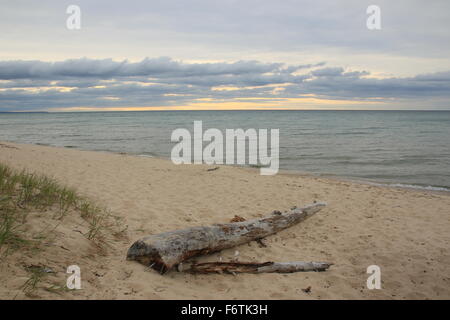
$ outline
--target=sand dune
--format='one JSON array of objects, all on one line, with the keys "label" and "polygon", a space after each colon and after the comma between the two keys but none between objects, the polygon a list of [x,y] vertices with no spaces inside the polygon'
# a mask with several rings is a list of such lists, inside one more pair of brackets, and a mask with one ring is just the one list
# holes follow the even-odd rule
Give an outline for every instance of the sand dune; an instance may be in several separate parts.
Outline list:
[{"label": "sand dune", "polygon": [[[282,173],[275,176],[261,176],[256,169],[221,166],[219,170],[207,171],[210,167],[202,165],[176,166],[167,160],[116,154],[21,144],[3,143],[0,147],[0,161],[15,168],[46,174],[70,186],[109,209],[112,213],[123,218],[128,228],[128,239],[114,241],[105,256],[90,254],[82,236],[69,228],[61,229],[60,236],[70,248],[70,254],[63,257],[47,255],[38,257],[36,262],[52,266],[64,276],[63,264],[77,264],[81,267],[82,289],[57,295],[44,290],[38,292],[40,298],[90,299],[369,299],[450,299],[450,198],[449,194],[389,188],[321,178],[313,176]],[[140,264],[125,260],[127,250],[134,240],[146,235],[191,226],[227,222],[237,214],[248,219],[266,215],[274,210],[286,210],[295,205],[301,206],[314,201],[325,201],[329,205],[313,217],[300,224],[266,239],[267,247],[263,248],[254,242],[237,248],[240,261],[285,261],[306,260],[327,261],[335,263],[328,272],[286,274],[194,275],[172,272],[162,276]],[[9,299],[20,292],[18,288],[26,277],[19,260],[8,260],[8,266],[0,268],[0,299]],[[366,268],[370,265],[379,265],[382,273],[382,290],[369,290],[366,286]],[[231,249],[199,260],[228,260],[234,257],[235,250]],[[301,290],[311,286],[310,294]]]}]

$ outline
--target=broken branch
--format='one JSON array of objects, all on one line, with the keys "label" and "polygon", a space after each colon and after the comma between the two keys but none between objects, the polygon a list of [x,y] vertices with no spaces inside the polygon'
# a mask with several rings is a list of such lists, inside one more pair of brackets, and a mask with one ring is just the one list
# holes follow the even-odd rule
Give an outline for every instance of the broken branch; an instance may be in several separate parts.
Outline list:
[{"label": "broken branch", "polygon": [[242,273],[290,273],[299,272],[318,271],[316,272],[326,271],[333,263],[317,262],[308,262],[298,261],[296,262],[266,262],[262,263],[244,262],[217,262],[195,263],[188,265],[187,268],[183,265],[178,266],[179,271],[204,274],[209,273],[225,273],[229,274]]}]

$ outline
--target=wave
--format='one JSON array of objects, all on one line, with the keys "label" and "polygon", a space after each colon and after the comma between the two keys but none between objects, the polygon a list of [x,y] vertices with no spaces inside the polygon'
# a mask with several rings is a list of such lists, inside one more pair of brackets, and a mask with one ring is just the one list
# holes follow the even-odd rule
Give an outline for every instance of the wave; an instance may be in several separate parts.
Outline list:
[{"label": "wave", "polygon": [[151,152],[142,152],[144,153],[137,154],[137,156],[141,157],[154,158],[159,156],[155,153]]},{"label": "wave", "polygon": [[414,189],[420,190],[437,191],[441,191],[450,192],[450,188],[446,187],[436,186],[428,186],[407,184],[397,183],[387,184],[389,183],[384,184],[371,182],[368,182],[368,184],[376,186],[389,187],[401,188]]}]

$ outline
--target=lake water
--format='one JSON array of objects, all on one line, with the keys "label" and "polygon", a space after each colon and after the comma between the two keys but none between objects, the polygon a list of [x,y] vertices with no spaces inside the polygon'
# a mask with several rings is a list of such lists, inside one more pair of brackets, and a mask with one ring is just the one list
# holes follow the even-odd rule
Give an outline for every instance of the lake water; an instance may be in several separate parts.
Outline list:
[{"label": "lake water", "polygon": [[203,120],[203,130],[210,128],[227,129],[243,128],[268,129],[276,128],[280,130],[280,169],[291,170],[322,175],[333,175],[385,184],[404,185],[450,189],[450,111],[154,111],[146,112],[43,113],[0,113],[0,140],[24,143],[36,143],[55,146],[72,147],[89,150],[124,152],[145,156],[168,157],[174,144],[170,140],[172,129],[186,128],[193,132],[193,120]]}]

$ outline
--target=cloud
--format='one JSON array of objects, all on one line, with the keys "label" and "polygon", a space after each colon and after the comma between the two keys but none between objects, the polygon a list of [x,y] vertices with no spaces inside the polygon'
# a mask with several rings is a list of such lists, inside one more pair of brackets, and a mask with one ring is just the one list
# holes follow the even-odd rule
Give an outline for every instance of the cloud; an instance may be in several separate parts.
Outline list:
[{"label": "cloud", "polygon": [[341,100],[366,102],[377,101],[388,101],[393,107],[399,101],[426,101],[428,106],[433,107],[433,100],[450,101],[450,71],[445,71],[402,78],[394,77],[381,79],[372,77],[369,72],[362,70],[350,70],[336,66],[324,67],[324,63],[291,65],[275,62],[244,61],[208,63],[187,63],[166,57],[161,58],[146,58],[139,62],[117,61],[110,59],[73,59],[55,62],[33,61],[0,61],[0,110],[6,111],[33,110],[45,110],[84,107],[106,108],[115,107],[146,107],[187,105],[206,99],[217,102],[231,102],[255,99],[262,104],[277,101],[282,105],[283,101],[302,98],[307,96],[337,102]]},{"label": "cloud", "polygon": [[337,67],[333,68],[324,68],[313,71],[311,74],[317,77],[327,77],[340,76],[344,71],[345,70],[341,67]]},{"label": "cloud", "polygon": [[[65,25],[67,2],[52,0],[33,1],[16,0],[10,1],[0,9],[0,40],[3,45],[0,55],[0,59],[15,59],[62,60],[73,57],[83,57],[114,58],[92,65],[90,60],[71,62],[79,65],[79,76],[92,77],[107,77],[112,74],[122,73],[126,76],[152,73],[191,72],[218,72],[224,67],[230,70],[233,66],[216,64],[195,66],[185,66],[187,70],[181,70],[177,62],[166,59],[144,61],[139,64],[117,61],[125,57],[137,61],[146,56],[170,56],[179,59],[222,61],[250,60],[267,61],[275,60],[289,63],[293,69],[296,61],[304,61],[306,65],[315,61],[325,60],[336,66],[356,66],[361,69],[384,74],[410,76],[419,73],[442,71],[450,68],[450,29],[448,23],[449,1],[441,0],[431,2],[416,0],[379,0],[375,3],[381,8],[382,29],[375,31],[367,30],[366,23],[368,2],[357,0],[335,1],[294,0],[276,1],[264,0],[230,1],[212,0],[192,0],[188,2],[176,0],[154,1],[136,0],[122,2],[77,0],[82,12],[82,29],[75,31],[68,30]],[[23,63],[8,71],[4,65],[3,76],[12,78],[20,76],[26,78],[39,74],[43,77],[76,76],[70,61],[53,65],[47,62],[31,61],[27,65]],[[244,72],[244,67],[236,63],[235,68]],[[250,68],[271,66],[253,66],[246,64]]]},{"label": "cloud", "polygon": [[[146,58],[140,62],[133,63],[126,61],[117,62],[110,59],[106,59],[98,60],[85,58],[79,59],[72,59],[59,62],[25,61],[0,61],[0,79],[8,80],[17,79],[56,79],[79,78],[95,78],[108,79],[116,77],[177,77],[231,75],[260,74],[272,72],[281,72],[280,67],[283,65],[279,63],[263,63],[256,61],[240,61],[232,63],[200,63],[188,64],[173,60],[167,57],[161,57],[152,59]],[[307,66],[295,66],[293,70],[309,67]]]}]

